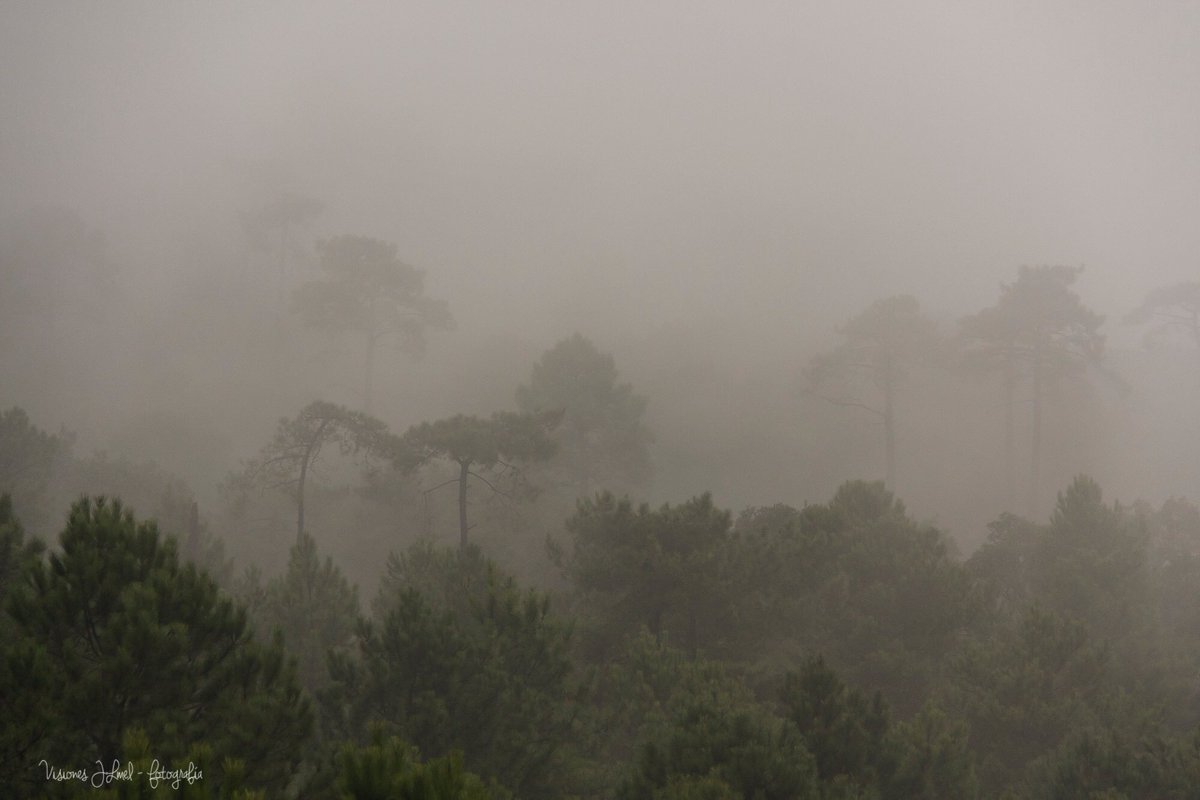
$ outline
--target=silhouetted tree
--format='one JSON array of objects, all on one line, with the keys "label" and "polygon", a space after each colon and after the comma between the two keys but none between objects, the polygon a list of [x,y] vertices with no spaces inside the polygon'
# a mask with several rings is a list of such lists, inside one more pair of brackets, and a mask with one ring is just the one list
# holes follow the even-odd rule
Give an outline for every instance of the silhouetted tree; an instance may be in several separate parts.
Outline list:
[{"label": "silhouetted tree", "polygon": [[306,533],[298,538],[290,553],[287,569],[283,575],[268,582],[257,621],[267,634],[277,629],[282,633],[285,646],[296,659],[298,676],[302,686],[315,693],[329,682],[327,662],[331,650],[348,648],[352,643],[359,610],[357,587],[351,585],[328,556],[321,562],[314,539]]},{"label": "silhouetted tree", "polygon": [[779,720],[754,707],[729,708],[701,701],[688,706],[676,719],[665,740],[648,743],[643,749],[631,775],[618,789],[616,797],[620,800],[732,800],[736,798],[758,798],[762,800],[817,800],[825,796],[820,790],[812,757],[791,730]]},{"label": "silhouetted tree", "polygon": [[1015,411],[1017,382],[1023,374],[1031,385],[1032,405],[1029,502],[1030,514],[1037,510],[1040,477],[1044,406],[1047,386],[1060,377],[1097,363],[1102,353],[1104,340],[1098,329],[1105,318],[1086,308],[1071,287],[1083,269],[1066,266],[1022,266],[1016,281],[1002,285],[1000,298],[995,305],[961,321],[961,333],[967,343],[969,358],[983,365],[1002,370],[1003,380],[1006,484],[1010,509],[1015,499]]},{"label": "silhouetted tree", "polygon": [[140,523],[116,501],[83,499],[73,506],[57,550],[45,561],[34,561],[25,571],[22,588],[8,602],[17,635],[3,643],[0,698],[16,698],[34,714],[5,719],[6,745],[25,755],[19,770],[0,776],[6,796],[33,796],[19,787],[42,757],[55,764],[88,764],[117,757],[130,730],[139,729],[154,743],[155,756],[168,763],[186,755],[196,743],[207,743],[218,766],[225,756],[244,760],[249,784],[279,792],[292,780],[311,727],[311,713],[279,643],[263,647],[253,643],[244,611],[225,598],[208,575],[179,563],[173,541],[161,537],[153,523]]},{"label": "silhouetted tree", "polygon": [[338,756],[339,773],[337,783],[343,800],[376,800],[384,797],[399,800],[501,800],[509,795],[501,790],[489,790],[477,776],[464,770],[461,753],[457,752],[422,763],[416,749],[395,736],[384,739],[382,726],[374,726],[371,743],[361,747],[350,744],[344,745]]},{"label": "silhouetted tree", "polygon": [[693,659],[698,656],[702,643],[729,636],[730,611],[743,586],[733,574],[731,514],[714,506],[709,493],[676,506],[665,505],[655,511],[645,504],[635,508],[628,499],[617,500],[610,492],[579,500],[576,512],[565,524],[571,536],[569,551],[559,558],[564,571],[583,595],[585,604],[606,630],[605,638],[631,633],[643,624],[658,638],[671,631]]},{"label": "silhouetted tree", "polygon": [[397,258],[397,245],[367,237],[346,235],[319,242],[317,248],[325,278],[306,283],[295,292],[294,306],[306,324],[335,334],[348,333],[363,336],[365,346],[364,409],[371,411],[375,353],[380,342],[391,336],[404,350],[419,354],[424,348],[426,330],[433,328],[449,329],[453,321],[445,303],[424,295],[424,273]]},{"label": "silhouetted tree", "polygon": [[1181,334],[1197,348],[1197,355],[1200,356],[1200,281],[1189,281],[1157,288],[1148,294],[1143,304],[1126,316],[1126,322],[1150,326],[1147,336],[1148,340],[1174,332]]},{"label": "silhouetted tree", "polygon": [[1084,626],[1035,606],[1026,609],[1012,626],[1006,626],[970,642],[950,659],[948,680],[942,690],[949,708],[970,726],[970,745],[980,763],[980,776],[989,796],[999,796],[1004,788],[1019,784],[1034,761],[1056,749],[1075,730],[1090,728],[1107,721],[1116,722],[1122,712],[1112,705],[1114,687],[1108,679],[1109,653],[1091,641]]},{"label": "silhouetted tree", "polygon": [[[359,738],[372,722],[382,722],[432,758],[462,750],[468,770],[497,781],[521,797],[559,797],[550,778],[559,772],[558,757],[571,733],[577,698],[569,651],[571,638],[569,626],[551,614],[548,596],[524,590],[471,547],[435,552],[418,547],[413,557],[395,560],[376,606],[383,613],[380,622],[360,625],[357,653],[334,655],[330,662],[334,683],[322,699],[335,735]],[[431,574],[406,568],[429,564],[431,559],[437,562]]]},{"label": "silhouetted tree", "polygon": [[33,425],[25,411],[17,406],[0,413],[0,493],[11,494],[22,511],[22,517],[40,522],[46,515],[45,503],[47,488],[56,469],[69,458],[75,436],[64,431],[56,435],[45,432]]},{"label": "silhouetted tree", "polygon": [[782,698],[785,716],[795,726],[806,749],[813,755],[818,776],[825,782],[856,785],[861,791],[890,779],[895,768],[896,753],[888,739],[889,713],[881,695],[877,692],[869,699],[862,693],[846,686],[839,676],[828,667],[821,657],[807,660],[800,671],[786,675]]},{"label": "silhouetted tree", "polygon": [[297,243],[291,238],[297,228],[308,227],[323,210],[323,204],[315,199],[293,191],[281,190],[254,211],[243,216],[242,225],[247,240],[254,249],[267,253],[275,251],[277,268],[276,285],[276,310],[280,315],[283,311],[284,289],[287,281],[289,259],[299,251]]},{"label": "silhouetted tree", "polygon": [[499,469],[510,473],[519,472],[517,464],[544,461],[555,453],[555,445],[550,433],[561,419],[561,412],[529,413],[498,412],[486,419],[473,416],[460,415],[411,427],[400,439],[394,451],[394,460],[397,467],[405,471],[412,471],[438,459],[451,461],[458,466],[458,476],[444,484],[457,483],[460,538],[460,547],[467,547],[469,527],[467,514],[469,478],[474,477],[496,492],[502,491],[482,472],[490,472],[494,478]]},{"label": "silhouetted tree", "polygon": [[615,490],[614,482],[622,486],[642,485],[651,473],[647,447],[653,438],[642,421],[647,399],[634,393],[629,383],[619,383],[613,356],[600,352],[592,342],[577,333],[559,342],[534,365],[528,383],[517,389],[517,406],[522,412],[564,411],[563,424],[556,430],[559,449],[556,458],[567,466],[577,496],[588,496],[596,483]]},{"label": "silhouetted tree", "polygon": [[913,365],[934,355],[938,345],[936,324],[922,312],[916,299],[903,294],[878,301],[838,329],[844,341],[830,352],[814,357],[808,371],[808,381],[812,391],[833,404],[861,409],[880,419],[884,433],[887,487],[894,489],[896,480],[896,402],[900,388],[909,370]]},{"label": "silhouetted tree", "polygon": [[343,455],[359,455],[367,458],[390,457],[395,440],[383,422],[364,413],[323,401],[315,401],[307,406],[293,419],[284,418],[279,421],[274,438],[229,481],[228,488],[241,493],[251,489],[282,489],[294,492],[297,511],[297,540],[305,534],[305,491],[313,464],[327,445],[335,444]]}]

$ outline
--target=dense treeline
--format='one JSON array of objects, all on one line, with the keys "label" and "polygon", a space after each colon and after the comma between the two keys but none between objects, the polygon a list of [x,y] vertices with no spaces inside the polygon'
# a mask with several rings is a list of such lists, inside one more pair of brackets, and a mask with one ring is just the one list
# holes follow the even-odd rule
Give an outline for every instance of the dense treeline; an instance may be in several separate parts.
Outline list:
[{"label": "dense treeline", "polygon": [[250,597],[235,579],[224,590],[153,523],[139,522],[119,501],[85,498],[74,504],[58,540],[47,545],[26,535],[7,495],[0,505],[0,593],[5,607],[0,699],[4,706],[3,789],[9,797],[92,792],[71,781],[47,781],[44,763],[65,769],[91,768],[97,760],[197,766],[206,777],[189,789],[198,796],[462,797],[773,798],[1116,797],[1190,797],[1200,776],[1200,716],[1195,712],[1198,609],[1192,588],[1200,577],[1200,509],[1179,499],[1155,508],[1106,503],[1096,482],[1081,476],[1059,494],[1055,512],[1045,524],[1007,515],[994,523],[987,545],[963,561],[941,531],[915,521],[881,483],[849,482],[825,505],[750,509],[735,518],[706,495],[656,510],[602,493],[579,501],[556,553],[565,584],[555,595],[523,587],[473,544],[445,549],[425,540],[392,555],[370,608],[307,534],[297,539],[286,571]]},{"label": "dense treeline", "polygon": [[[299,403],[249,443],[208,501],[156,464],[105,454],[81,455],[75,432],[41,430],[21,407],[0,415],[0,795],[155,797],[168,789],[114,780],[96,790],[69,773],[115,762],[204,773],[174,792],[196,797],[689,798],[1184,798],[1200,783],[1200,603],[1200,509],[1185,499],[1121,506],[1083,475],[1062,486],[1050,513],[1040,513],[1056,439],[1089,386],[1125,387],[1105,357],[1102,320],[1074,291],[1078,268],[1024,267],[992,305],[948,327],[909,296],[886,297],[854,316],[803,373],[803,401],[879,425],[880,440],[857,455],[889,480],[846,480],[821,503],[724,509],[712,493],[657,506],[644,502],[655,475],[647,398],[621,379],[613,358],[579,333],[551,347],[499,408],[446,408],[399,431],[370,410],[388,404],[377,377],[389,343],[415,355],[453,324],[447,305],[425,295],[422,272],[400,261],[394,244],[343,235],[315,246],[320,273],[288,297],[281,270],[273,311],[275,362],[325,336],[351,343],[360,403]],[[914,481],[913,394],[957,383],[994,394],[995,434],[975,458],[996,463],[987,492],[1004,500],[981,545],[966,557],[945,529],[912,516],[895,491]],[[1129,319],[1193,335],[1194,291],[1154,292]],[[254,223],[270,231],[316,214],[315,205],[293,202]]]}]

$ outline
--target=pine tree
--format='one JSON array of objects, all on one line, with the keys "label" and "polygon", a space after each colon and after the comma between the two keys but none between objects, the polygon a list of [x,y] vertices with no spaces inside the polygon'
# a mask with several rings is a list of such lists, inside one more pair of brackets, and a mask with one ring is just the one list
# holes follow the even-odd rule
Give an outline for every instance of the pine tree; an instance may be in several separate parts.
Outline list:
[{"label": "pine tree", "polygon": [[182,757],[198,742],[211,746],[217,765],[227,756],[243,759],[249,785],[277,791],[290,782],[311,727],[311,713],[279,643],[261,647],[252,641],[244,611],[222,596],[213,580],[191,565],[181,566],[172,540],[160,536],[154,523],[139,523],[118,501],[84,498],[73,505],[57,551],[25,569],[24,586],[10,600],[17,641],[5,647],[6,685],[39,713],[18,730],[24,763],[0,777],[0,786],[15,796],[40,759],[63,764],[112,760],[121,754],[125,735],[136,726],[154,743],[156,757],[166,763]]},{"label": "pine tree", "polygon": [[268,584],[260,618],[264,628],[281,630],[287,650],[297,659],[298,674],[301,684],[312,692],[324,687],[328,680],[327,660],[330,650],[348,647],[353,640],[359,610],[357,587],[353,587],[329,557],[322,563],[318,554],[315,541],[304,533],[292,548],[286,573]]}]

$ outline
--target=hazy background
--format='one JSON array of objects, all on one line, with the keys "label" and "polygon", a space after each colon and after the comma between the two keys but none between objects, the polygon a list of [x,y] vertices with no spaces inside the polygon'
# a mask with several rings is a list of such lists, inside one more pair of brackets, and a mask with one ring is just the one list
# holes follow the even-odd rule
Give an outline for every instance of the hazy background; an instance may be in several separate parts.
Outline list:
[{"label": "hazy background", "polygon": [[[282,356],[275,344],[279,284],[270,258],[247,248],[240,220],[279,191],[298,191],[325,204],[289,267],[287,291],[312,271],[303,248],[320,237],[354,232],[396,242],[404,259],[427,271],[427,292],[448,302],[458,324],[417,362],[397,354],[380,364],[375,411],[396,430],[429,418],[506,409],[540,353],[577,330],[614,355],[624,378],[648,398],[656,477],[647,499],[675,502],[710,488],[721,506],[825,501],[842,479],[883,476],[877,431],[852,413],[803,397],[801,372],[814,353],[833,344],[836,327],[882,296],[909,292],[946,325],[991,304],[1022,263],[1086,265],[1076,288],[1086,304],[1104,314],[1112,362],[1130,389],[1093,386],[1083,404],[1066,398],[1048,419],[1045,511],[1070,474],[1087,471],[1122,500],[1198,494],[1197,371],[1181,372],[1178,351],[1143,352],[1139,331],[1119,322],[1154,286],[1196,278],[1200,239],[1200,3],[956,3],[361,3],[7,3],[0,6],[0,227],[10,272],[32,263],[44,297],[74,297],[57,316],[17,307],[0,346],[0,408],[22,405],[41,428],[77,430],[80,445],[154,460],[187,479],[204,503],[216,503],[216,483],[269,437],[273,423],[316,397],[358,404],[358,356],[312,334]],[[986,386],[961,386],[950,409],[937,403],[954,378],[912,389],[901,411],[901,495],[918,516],[937,520],[970,549],[997,513],[999,403]],[[31,221],[50,206],[69,210],[86,229],[54,259]],[[105,264],[95,287],[71,263]]]}]

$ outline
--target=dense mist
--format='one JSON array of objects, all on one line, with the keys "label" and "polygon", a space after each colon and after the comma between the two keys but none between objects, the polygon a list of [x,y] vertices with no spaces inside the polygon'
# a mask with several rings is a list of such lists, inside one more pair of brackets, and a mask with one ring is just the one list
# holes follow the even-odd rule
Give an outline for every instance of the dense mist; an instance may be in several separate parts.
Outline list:
[{"label": "dense mist", "polygon": [[[250,451],[272,420],[316,395],[357,405],[356,386],[317,341],[272,373],[262,339],[312,265],[312,241],[347,232],[397,242],[402,258],[425,272],[429,292],[449,302],[458,324],[418,361],[391,357],[381,367],[379,413],[399,428],[443,410],[482,411],[504,406],[537,355],[577,330],[613,353],[624,376],[648,397],[658,468],[652,499],[677,499],[709,487],[731,506],[820,498],[847,476],[883,477],[855,417],[811,407],[796,378],[811,355],[831,343],[835,328],[880,296],[910,293],[946,325],[989,304],[1020,264],[1083,264],[1078,293],[1103,315],[1111,360],[1127,372],[1146,369],[1138,331],[1120,322],[1152,288],[1195,277],[1199,111],[1193,97],[1200,61],[1188,46],[1200,23],[1194,8],[1031,4],[999,10],[930,3],[904,10],[853,4],[812,8],[769,7],[736,13],[719,5],[577,8],[535,3],[505,10],[444,5],[213,5],[187,9],[149,4],[10,5],[3,10],[5,136],[0,143],[6,281],[34,282],[47,303],[90,302],[93,318],[5,326],[5,404],[25,407],[43,427],[77,430],[84,444],[162,461],[206,492],[229,460]],[[1056,477],[1089,471],[1123,497],[1189,493],[1197,478],[1174,430],[1197,385],[1168,361],[1152,375],[1128,375],[1129,393],[1101,400],[1095,427],[1070,440]],[[971,490],[955,460],[955,419],[972,413],[919,400],[904,431],[913,479],[901,490],[921,513],[940,517],[968,542],[996,509],[960,502]],[[245,219],[289,191],[313,199],[322,210],[292,233],[282,276],[273,253],[246,240]],[[106,296],[83,284],[82,269],[100,261]],[[70,215],[72,231],[48,226],[46,213]],[[202,457],[188,452],[187,436],[205,441]],[[176,429],[170,436],[138,434],[156,426]]]},{"label": "dense mist", "polygon": [[[189,558],[227,571],[216,580],[244,601],[258,582],[281,574],[308,533],[368,603],[380,586],[447,567],[388,557],[420,542],[474,544],[519,579],[551,592],[582,585],[564,548],[623,498],[655,508],[710,500],[745,528],[774,506],[836,508],[848,481],[884,481],[912,523],[936,527],[954,558],[967,559],[1015,518],[1039,525],[1062,512],[1066,488],[1086,474],[1122,509],[1158,509],[1173,498],[1200,500],[1200,48],[1200,6],[1188,3],[1036,2],[981,4],[929,0],[919,3],[213,3],[9,3],[0,5],[0,414],[0,485],[28,532],[52,543],[79,495],[112,494],[190,544]],[[395,318],[381,316],[375,299],[395,297]]]}]

